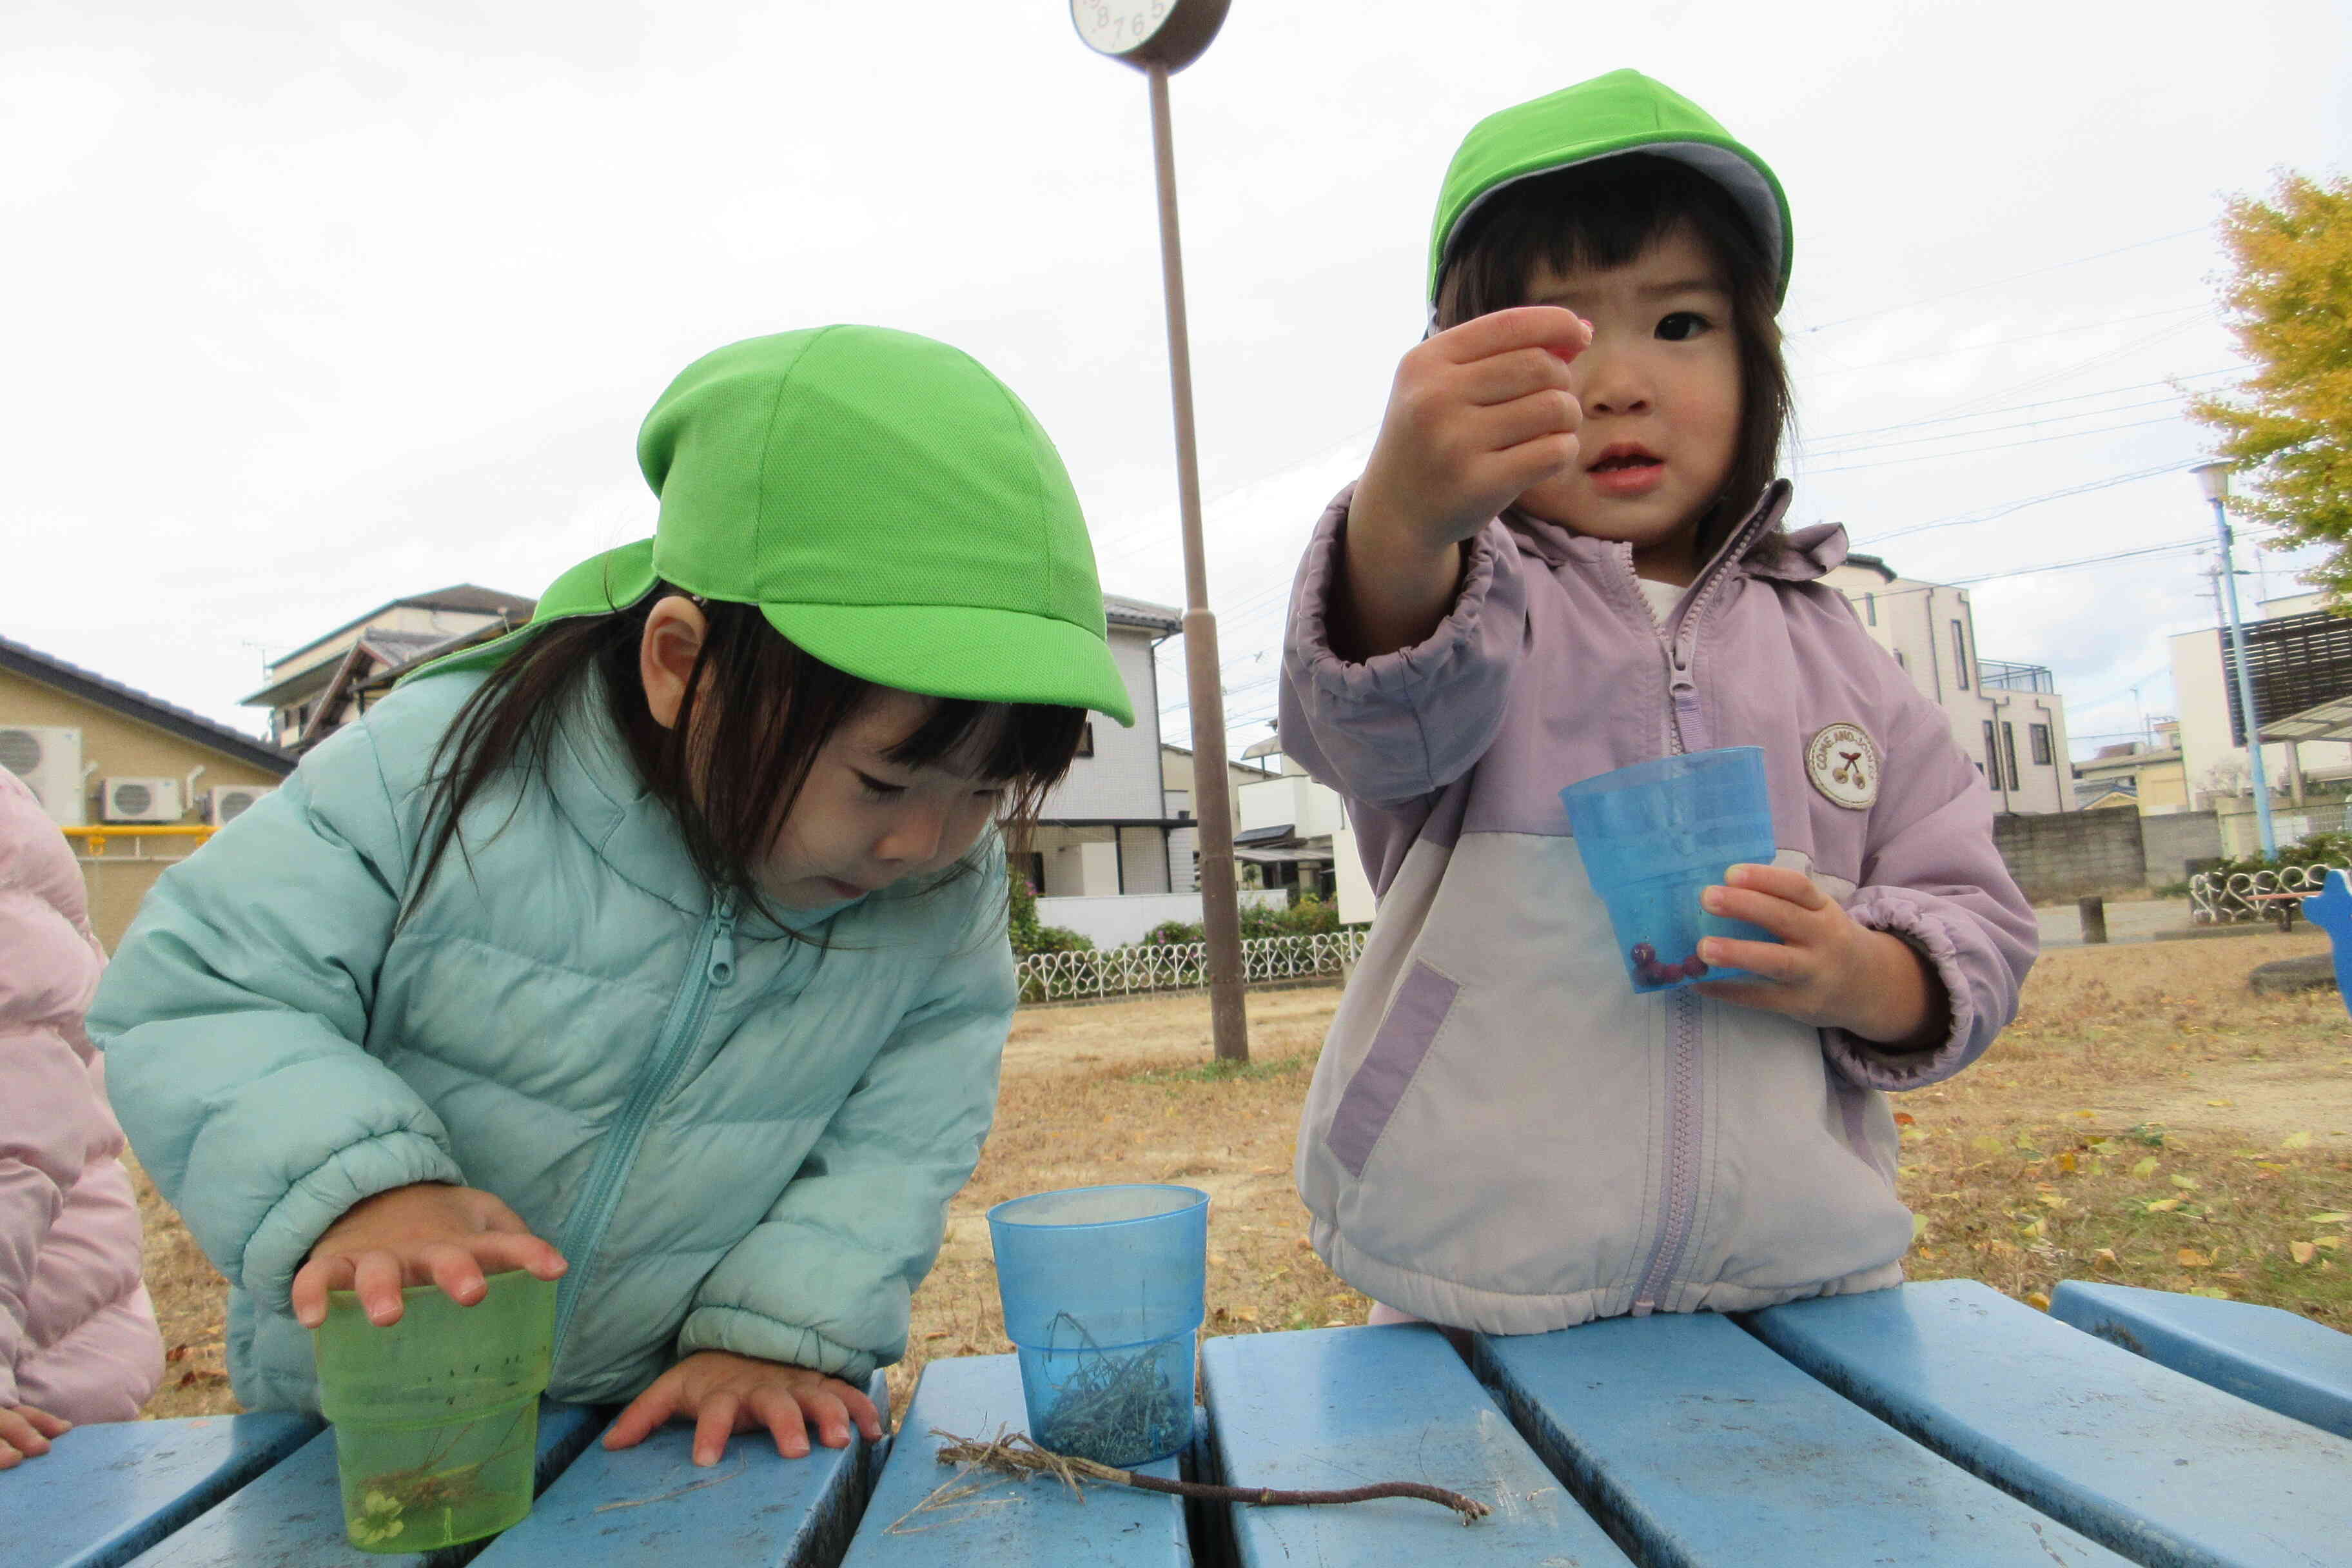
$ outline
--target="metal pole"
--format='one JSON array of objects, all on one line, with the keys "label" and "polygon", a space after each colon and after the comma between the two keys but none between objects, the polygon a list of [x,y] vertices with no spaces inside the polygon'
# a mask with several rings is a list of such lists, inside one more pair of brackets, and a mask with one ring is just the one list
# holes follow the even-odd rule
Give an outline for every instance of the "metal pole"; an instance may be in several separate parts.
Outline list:
[{"label": "metal pole", "polygon": [[1249,1059],[1224,721],[1215,618],[1208,605],[1167,69],[1156,61],[1148,66],[1158,195],[1187,601],[1183,620],[1200,849],[1200,883],[1207,951],[1214,1056],[1220,1061],[1245,1062]]},{"label": "metal pole", "polygon": [[2217,497],[2212,500],[2220,544],[2220,576],[2225,592],[2228,624],[2236,668],[2236,679],[2248,742],[2261,850],[2265,858],[2275,858],[2277,849],[2258,723],[2247,658],[2232,557],[2232,536],[2223,499]]}]

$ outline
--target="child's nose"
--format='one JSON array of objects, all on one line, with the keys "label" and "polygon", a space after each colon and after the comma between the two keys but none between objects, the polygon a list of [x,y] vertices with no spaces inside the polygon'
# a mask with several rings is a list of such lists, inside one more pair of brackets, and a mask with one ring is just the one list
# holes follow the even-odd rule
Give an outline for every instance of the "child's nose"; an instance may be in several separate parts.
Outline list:
[{"label": "child's nose", "polygon": [[945,833],[945,813],[934,808],[910,807],[900,813],[874,848],[877,858],[888,863],[919,863],[929,860],[937,854]]},{"label": "child's nose", "polygon": [[1649,405],[1647,378],[1643,372],[1641,355],[1627,345],[1610,342],[1605,335],[1596,333],[1595,342],[1575,362],[1579,375],[1576,393],[1587,415],[1645,412]]}]

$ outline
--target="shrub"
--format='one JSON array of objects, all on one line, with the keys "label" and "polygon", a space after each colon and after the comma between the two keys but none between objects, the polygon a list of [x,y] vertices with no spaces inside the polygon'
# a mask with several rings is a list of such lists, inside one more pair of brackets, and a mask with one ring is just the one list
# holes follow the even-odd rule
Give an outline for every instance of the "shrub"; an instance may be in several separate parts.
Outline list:
[{"label": "shrub", "polygon": [[2210,868],[2209,874],[2218,879],[2240,873],[2313,866],[2352,867],[2352,833],[2336,832],[2310,835],[2299,843],[2282,847],[2274,858],[2257,856],[2225,861]]},{"label": "shrub", "polygon": [[1070,929],[1041,924],[1037,910],[1037,893],[1024,876],[1016,875],[1010,878],[1008,928],[1013,950],[1018,958],[1037,953],[1092,950],[1096,945],[1090,938]]}]

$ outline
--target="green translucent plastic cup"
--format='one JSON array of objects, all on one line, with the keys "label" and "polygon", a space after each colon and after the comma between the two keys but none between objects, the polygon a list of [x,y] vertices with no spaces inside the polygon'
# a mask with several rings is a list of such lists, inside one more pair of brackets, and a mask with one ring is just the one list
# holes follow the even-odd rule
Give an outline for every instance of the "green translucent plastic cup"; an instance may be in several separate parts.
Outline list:
[{"label": "green translucent plastic cup", "polygon": [[488,1276],[485,1300],[470,1307],[459,1307],[435,1285],[406,1289],[402,1320],[387,1328],[372,1324],[352,1292],[331,1292],[327,1321],[313,1333],[320,1406],[334,1431],[348,1535],[352,1545],[369,1552],[417,1553],[494,1534],[523,1520],[532,1502],[539,1399],[550,1382],[556,1285],[520,1270]]}]

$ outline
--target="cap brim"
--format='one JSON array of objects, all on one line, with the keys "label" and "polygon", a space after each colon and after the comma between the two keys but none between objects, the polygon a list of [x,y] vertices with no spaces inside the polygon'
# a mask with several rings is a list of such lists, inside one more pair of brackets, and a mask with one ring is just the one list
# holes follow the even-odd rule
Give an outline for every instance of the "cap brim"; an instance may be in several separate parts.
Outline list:
[{"label": "cap brim", "polygon": [[1055,617],[985,607],[920,605],[768,605],[761,607],[772,626],[811,654],[860,679],[919,694],[990,702],[1045,704],[1093,710],[1131,728],[1134,719],[1130,700],[1103,637]]},{"label": "cap brim", "polygon": [[511,656],[522,643],[554,621],[584,615],[613,613],[637,602],[656,581],[652,563],[654,541],[649,537],[590,558],[563,572],[541,597],[530,623],[498,638],[427,663],[404,676],[396,685],[430,676],[494,668]]}]

